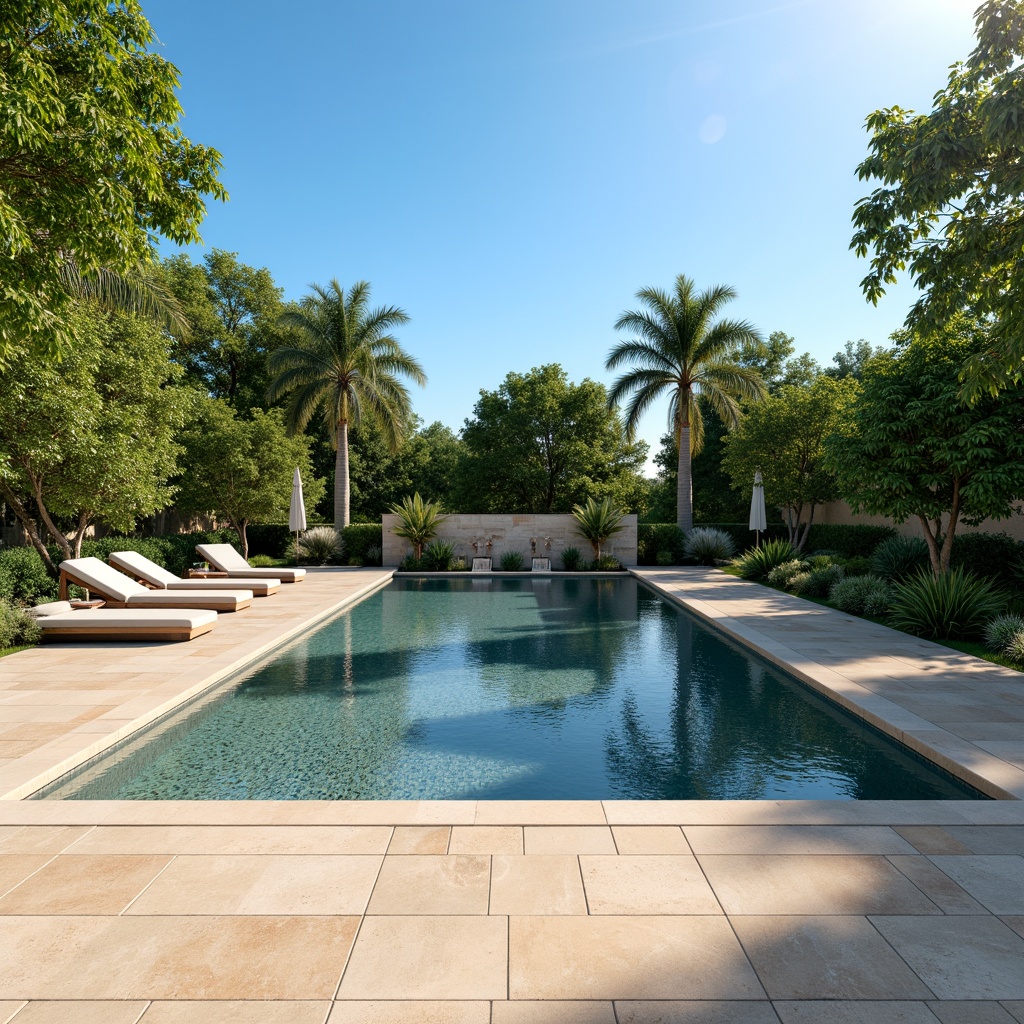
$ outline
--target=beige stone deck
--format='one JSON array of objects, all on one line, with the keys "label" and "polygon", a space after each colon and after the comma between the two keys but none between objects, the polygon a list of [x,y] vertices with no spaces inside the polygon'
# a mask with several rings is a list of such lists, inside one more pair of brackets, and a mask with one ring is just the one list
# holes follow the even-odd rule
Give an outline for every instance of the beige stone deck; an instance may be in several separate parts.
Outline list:
[{"label": "beige stone deck", "polygon": [[[0,800],[0,1021],[117,1024],[188,1022],[502,1024],[561,1022],[568,1024],[794,1024],[798,1022],[956,1024],[1024,1021],[1024,802],[429,802],[68,802]],[[643,572],[737,635],[760,642],[812,682],[834,684],[841,700],[861,704],[881,725],[941,751],[953,736],[976,778],[1017,795],[1024,683],[1020,676],[853,621],[713,572]],[[324,573],[220,624],[208,637],[178,646],[44,648],[0,660],[0,743],[7,744],[1,790],[15,795],[160,710],[382,579],[380,571]]]}]

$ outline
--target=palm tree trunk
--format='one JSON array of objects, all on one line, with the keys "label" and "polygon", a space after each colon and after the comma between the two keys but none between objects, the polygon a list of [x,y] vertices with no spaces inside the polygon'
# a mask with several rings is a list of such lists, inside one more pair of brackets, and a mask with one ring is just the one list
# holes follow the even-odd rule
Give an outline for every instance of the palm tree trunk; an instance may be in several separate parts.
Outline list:
[{"label": "palm tree trunk", "polygon": [[338,429],[334,492],[334,522],[335,530],[339,532],[345,527],[349,525],[350,515],[349,455],[348,446],[348,423],[343,420]]},{"label": "palm tree trunk", "polygon": [[677,525],[679,529],[688,532],[693,529],[692,483],[692,473],[689,423],[682,425],[679,434],[677,474]]}]

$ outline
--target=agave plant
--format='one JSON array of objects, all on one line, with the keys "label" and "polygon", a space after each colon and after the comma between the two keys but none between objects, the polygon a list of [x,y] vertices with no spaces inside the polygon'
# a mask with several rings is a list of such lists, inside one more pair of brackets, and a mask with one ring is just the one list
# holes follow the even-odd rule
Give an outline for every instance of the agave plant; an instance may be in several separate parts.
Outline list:
[{"label": "agave plant", "polygon": [[773,569],[796,558],[796,552],[788,540],[775,539],[766,541],[757,548],[751,548],[732,563],[737,567],[742,578],[755,580],[766,578]]},{"label": "agave plant", "polygon": [[520,552],[511,550],[505,552],[501,557],[499,563],[501,571],[508,572],[514,572],[521,571],[524,566],[524,557]]},{"label": "agave plant", "polygon": [[571,572],[581,571],[583,564],[583,556],[579,549],[573,546],[569,546],[562,551],[561,558],[562,567],[564,571]]},{"label": "agave plant", "polygon": [[424,567],[431,571],[450,571],[455,552],[455,544],[451,542],[442,540],[434,540],[423,550],[423,559]]},{"label": "agave plant", "polygon": [[340,558],[343,550],[343,542],[341,537],[332,526],[316,526],[303,533],[298,542],[298,549],[304,560],[316,565],[324,565],[333,559]]},{"label": "agave plant", "polygon": [[898,629],[930,639],[970,640],[983,635],[987,621],[1002,611],[1006,598],[991,582],[959,567],[936,578],[928,569],[895,586],[895,596],[889,622]]},{"label": "agave plant", "polygon": [[424,501],[417,491],[412,497],[406,496],[400,504],[391,505],[390,511],[399,517],[400,523],[391,530],[397,536],[410,541],[415,549],[415,556],[417,560],[422,558],[424,546],[436,536],[440,526],[448,518],[443,514],[440,502]]},{"label": "agave plant", "polygon": [[713,565],[717,562],[732,558],[735,552],[735,545],[731,536],[723,530],[709,527],[698,527],[691,530],[686,536],[684,544],[684,550],[686,555],[697,560],[701,565]]},{"label": "agave plant", "polygon": [[584,505],[574,505],[572,513],[577,522],[577,530],[593,547],[596,560],[602,558],[601,545],[613,535],[625,528],[622,522],[625,513],[613,504],[610,498],[606,496],[600,503],[590,496]]},{"label": "agave plant", "polygon": [[895,535],[881,542],[872,554],[871,561],[871,571],[877,576],[893,582],[901,581],[913,575],[930,564],[928,546],[923,538]]}]

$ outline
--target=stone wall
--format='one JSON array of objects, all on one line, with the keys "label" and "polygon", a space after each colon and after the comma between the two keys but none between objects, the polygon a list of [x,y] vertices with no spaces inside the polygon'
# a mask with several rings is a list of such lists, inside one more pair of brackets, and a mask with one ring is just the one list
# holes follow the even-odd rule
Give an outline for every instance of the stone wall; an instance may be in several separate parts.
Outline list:
[{"label": "stone wall", "polygon": [[[850,525],[886,525],[895,527],[899,533],[909,536],[922,536],[922,527],[916,516],[909,519],[902,524],[897,524],[888,517],[853,513],[845,501],[837,501],[818,507],[815,511],[815,523]],[[1024,514],[1017,514],[1010,518],[1001,520],[992,519],[986,520],[978,526],[969,526],[960,521],[955,534],[960,535],[977,532],[986,533],[1005,533],[1017,540],[1024,541]],[[1017,504],[1018,512],[1024,513],[1024,506]]]},{"label": "stone wall", "polygon": [[[456,554],[469,562],[473,557],[491,555],[495,569],[503,553],[511,550],[520,552],[528,565],[532,555],[551,558],[552,569],[560,566],[560,554],[567,547],[577,547],[587,560],[593,556],[589,543],[577,531],[577,525],[573,515],[483,515],[451,514],[441,525],[437,538],[455,544]],[[637,515],[626,515],[623,520],[624,529],[612,537],[602,548],[603,552],[614,556],[625,566],[637,565]],[[413,550],[409,542],[394,535],[390,530],[399,522],[396,515],[386,514],[382,516],[383,536],[383,565],[396,566]]]}]

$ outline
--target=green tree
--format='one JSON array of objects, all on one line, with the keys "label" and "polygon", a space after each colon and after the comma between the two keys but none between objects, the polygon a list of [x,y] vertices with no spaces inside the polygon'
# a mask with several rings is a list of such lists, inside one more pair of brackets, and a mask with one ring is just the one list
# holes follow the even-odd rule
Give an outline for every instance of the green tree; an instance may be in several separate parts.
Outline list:
[{"label": "green tree", "polygon": [[796,550],[803,550],[817,506],[837,499],[839,495],[834,473],[824,465],[827,439],[846,426],[859,387],[851,376],[839,380],[820,374],[812,384],[805,386],[785,386],[750,408],[737,429],[723,439],[725,450],[722,465],[736,491],[749,498],[755,472],[761,470],[767,506],[782,509],[790,540]]},{"label": "green tree", "polygon": [[591,497],[608,497],[628,509],[634,508],[646,490],[641,474],[648,446],[624,440],[621,421],[616,411],[609,407],[604,385],[587,379],[574,385],[559,364],[547,364],[523,374],[509,373],[496,391],[481,390],[471,418],[466,420],[461,436],[465,454],[459,462],[455,504],[464,513],[514,512],[527,513],[568,513],[574,504]]},{"label": "green tree", "polygon": [[53,568],[45,543],[47,535],[64,558],[78,557],[87,528],[97,520],[122,531],[134,530],[135,520],[168,506],[174,491],[166,483],[176,470],[177,446],[173,437],[185,417],[184,395],[173,383],[179,371],[169,358],[167,338],[150,322],[128,314],[107,314],[92,305],[83,305],[67,316],[69,333],[74,342],[59,365],[42,363],[23,352],[0,372],[0,493],[16,514],[48,567]]},{"label": "green tree", "polygon": [[739,399],[757,400],[764,395],[764,385],[757,370],[738,361],[739,352],[750,354],[763,342],[757,330],[746,321],[714,319],[736,293],[730,286],[716,286],[698,294],[691,279],[679,274],[672,294],[656,288],[645,288],[636,293],[646,309],[624,313],[615,324],[616,329],[633,331],[635,338],[619,342],[607,357],[606,368],[610,370],[632,362],[632,368],[614,381],[608,401],[615,404],[630,395],[625,422],[627,437],[632,438],[644,413],[661,397],[668,394],[670,427],[678,445],[677,486],[677,525],[688,532],[693,526],[692,457],[701,450],[704,438],[703,414],[697,397],[702,395],[730,430],[738,424],[740,415]]},{"label": "green tree", "polygon": [[369,308],[370,285],[359,281],[346,292],[335,279],[325,288],[313,284],[313,294],[305,297],[297,309],[285,311],[280,322],[297,331],[301,340],[273,351],[268,366],[274,378],[267,395],[271,402],[288,395],[287,422],[291,431],[302,431],[317,412],[322,414],[336,452],[334,495],[334,525],[339,531],[350,523],[350,494],[348,434],[350,425],[358,425],[364,416],[373,420],[382,431],[392,452],[398,449],[408,429],[412,414],[409,392],[400,377],[407,377],[423,387],[427,378],[420,364],[403,350],[390,329],[410,321],[406,313],[396,306]]},{"label": "green tree", "polygon": [[283,312],[282,289],[276,286],[268,269],[251,267],[241,262],[236,253],[215,249],[204,256],[202,265],[193,264],[186,254],[178,254],[164,261],[164,273],[189,325],[188,333],[176,335],[175,357],[186,370],[186,380],[196,382],[213,397],[222,397],[238,411],[243,413],[263,402],[270,382],[266,366],[268,352],[283,343],[286,338],[278,323]]},{"label": "green tree", "polygon": [[884,515],[901,523],[914,516],[920,521],[936,576],[948,572],[954,537],[959,522],[973,524],[1014,514],[1013,502],[1024,496],[1024,388],[1010,385],[995,394],[982,393],[972,406],[959,393],[957,370],[969,357],[989,344],[986,327],[960,313],[942,331],[926,335],[901,332],[894,336],[899,348],[875,357],[866,366],[860,395],[853,406],[849,428],[833,436],[828,445],[828,464],[837,474],[840,491],[855,510]]},{"label": "green tree", "polygon": [[844,344],[844,349],[834,355],[831,366],[825,368],[823,372],[829,376],[838,379],[851,377],[859,381],[863,378],[865,368],[870,360],[886,351],[883,346],[873,347],[865,339],[861,339],[856,342],[848,341]]},{"label": "green tree", "polygon": [[906,327],[928,334],[963,309],[994,323],[985,346],[971,353],[963,368],[968,398],[1020,381],[1024,370],[1024,310],[1019,299],[1024,287],[1024,162],[1020,158],[1021,111],[1024,89],[1020,68],[1024,52],[1024,0],[985,0],[975,12],[977,44],[965,63],[953,64],[945,88],[935,94],[933,109],[926,115],[892,106],[869,115],[869,155],[857,168],[860,179],[882,182],[855,208],[852,246],[860,257],[871,254],[871,270],[861,283],[866,298],[874,304],[907,268],[922,294],[907,316]]},{"label": "green tree", "polygon": [[180,244],[199,241],[198,226],[205,213],[204,195],[224,200],[227,194],[217,178],[221,157],[216,150],[191,143],[176,126],[182,111],[176,97],[177,68],[147,49],[154,36],[137,0],[5,0],[0,55],[0,235],[4,240],[0,257],[0,362],[26,345],[51,352],[64,350],[74,339],[69,318],[77,282],[93,280],[102,272],[128,275],[150,260],[153,237],[160,234]]},{"label": "green tree", "polygon": [[243,557],[248,557],[247,527],[251,524],[284,521],[288,517],[294,469],[299,468],[303,482],[303,495],[307,510],[314,508],[323,491],[323,480],[315,477],[310,470],[309,439],[302,435],[290,436],[286,430],[281,410],[252,409],[250,418],[241,419],[225,401],[196,395],[189,425],[180,438],[184,450],[176,504],[181,512],[225,518],[238,535]]}]

